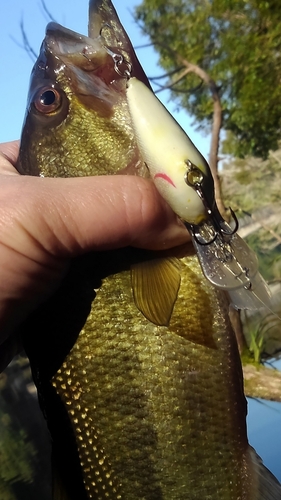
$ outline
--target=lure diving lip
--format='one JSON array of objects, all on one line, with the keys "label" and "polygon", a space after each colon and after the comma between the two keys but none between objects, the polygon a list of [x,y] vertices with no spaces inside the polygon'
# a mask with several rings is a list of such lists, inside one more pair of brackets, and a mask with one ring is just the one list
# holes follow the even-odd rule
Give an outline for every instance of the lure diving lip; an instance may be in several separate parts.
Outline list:
[{"label": "lure diving lip", "polygon": [[205,277],[216,287],[228,292],[233,306],[238,309],[258,309],[263,306],[270,309],[270,290],[258,271],[258,262],[255,254],[239,236],[236,232],[238,228],[238,223],[235,217],[236,225],[234,230],[223,220],[216,206],[214,196],[214,186],[211,171],[206,161],[183,130],[149,88],[134,77],[127,80],[127,98],[134,129],[139,147],[155,184],[160,193],[179,217],[183,219],[191,235]]}]

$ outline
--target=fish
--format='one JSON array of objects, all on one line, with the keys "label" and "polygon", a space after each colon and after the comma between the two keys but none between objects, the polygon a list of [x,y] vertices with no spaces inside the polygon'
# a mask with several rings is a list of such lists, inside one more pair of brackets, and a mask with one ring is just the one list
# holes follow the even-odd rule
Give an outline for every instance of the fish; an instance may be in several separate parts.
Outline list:
[{"label": "fish", "polygon": [[[242,370],[236,341],[228,315],[228,301],[223,291],[217,289],[205,278],[192,244],[157,252],[129,247],[86,254],[73,260],[59,289],[26,320],[21,329],[23,344],[29,358],[40,404],[52,436],[53,500],[123,499],[128,500],[272,500],[281,499],[281,485],[264,466],[248,442],[246,424],[247,406],[243,390]],[[139,146],[130,112],[127,94],[128,78],[135,78],[149,88],[149,83],[137,59],[130,41],[110,0],[91,0],[89,10],[89,36],[83,36],[54,23],[47,25],[46,35],[32,73],[17,168],[22,175],[61,177],[126,174],[149,178],[150,174]]]}]

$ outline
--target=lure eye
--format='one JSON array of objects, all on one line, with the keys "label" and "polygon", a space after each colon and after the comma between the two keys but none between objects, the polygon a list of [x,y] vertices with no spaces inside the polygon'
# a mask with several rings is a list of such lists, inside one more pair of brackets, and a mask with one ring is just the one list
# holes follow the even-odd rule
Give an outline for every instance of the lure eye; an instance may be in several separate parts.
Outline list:
[{"label": "lure eye", "polygon": [[196,186],[201,186],[203,182],[204,178],[203,172],[201,172],[199,168],[193,164],[190,160],[186,160],[187,170],[184,179],[187,185],[191,187],[196,188]]},{"label": "lure eye", "polygon": [[40,113],[49,114],[57,110],[61,106],[62,102],[62,97],[58,90],[51,87],[47,87],[40,90],[35,97],[34,102],[35,107]]}]

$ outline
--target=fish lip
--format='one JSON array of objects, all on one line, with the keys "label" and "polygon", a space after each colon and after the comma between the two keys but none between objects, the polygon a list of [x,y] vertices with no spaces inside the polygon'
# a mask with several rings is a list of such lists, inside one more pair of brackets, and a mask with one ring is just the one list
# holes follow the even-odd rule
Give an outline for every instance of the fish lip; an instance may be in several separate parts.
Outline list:
[{"label": "fish lip", "polygon": [[[91,38],[80,34],[66,28],[54,22],[47,24],[46,33],[41,52],[45,58],[45,70],[53,79],[58,81],[60,79],[59,74],[63,72],[68,80],[68,85],[72,92],[82,101],[88,96],[92,96],[98,99],[105,100],[111,105],[115,103],[117,98],[116,94],[110,90],[112,83],[117,93],[125,90],[125,79],[116,73],[114,61],[112,55],[105,45],[103,37],[99,35],[95,38]],[[121,80],[120,84],[115,83]]]},{"label": "fish lip", "polygon": [[45,49],[51,54],[58,58],[68,57],[74,55],[77,57],[77,55],[84,58],[94,56],[98,53],[106,56],[107,52],[102,43],[101,37],[92,38],[82,35],[62,26],[58,23],[50,22],[46,28],[46,35],[44,41]]},{"label": "fish lip", "polygon": [[81,83],[82,88],[88,79],[88,84],[91,80],[90,74],[92,74],[92,78],[98,78],[107,85],[122,79],[125,86],[125,81],[124,77],[116,72],[113,54],[106,45],[103,37],[99,34],[96,38],[92,38],[79,34],[56,23],[49,23],[46,29],[46,33],[43,45],[43,50],[47,60],[46,69],[52,70],[54,74],[58,74],[62,70],[69,74],[69,81],[70,85],[75,85],[73,78],[75,74],[76,81]]},{"label": "fish lip", "polygon": [[[45,35],[38,58],[32,71],[30,89],[28,99],[28,109],[31,109],[37,94],[42,87],[59,88],[64,88],[66,97],[72,94],[82,103],[91,101],[91,105],[95,107],[93,99],[104,103],[104,108],[108,110],[114,106],[119,99],[120,94],[125,92],[126,79],[116,73],[113,57],[105,46],[103,38],[99,35],[97,38],[93,39],[75,32],[56,23],[52,22],[47,25]],[[43,126],[44,117],[40,118],[40,114],[37,113],[38,119],[42,121]]]}]

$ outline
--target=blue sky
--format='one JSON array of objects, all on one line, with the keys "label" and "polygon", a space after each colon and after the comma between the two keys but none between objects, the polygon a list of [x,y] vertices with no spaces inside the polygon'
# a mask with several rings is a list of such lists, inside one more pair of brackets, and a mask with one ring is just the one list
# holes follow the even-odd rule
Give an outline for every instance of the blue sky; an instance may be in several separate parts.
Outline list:
[{"label": "blue sky", "polygon": [[[44,35],[45,27],[48,21],[40,5],[40,0],[0,0],[0,115],[1,119],[0,130],[0,142],[19,138],[24,114],[30,74],[33,63],[25,51],[17,45],[16,41],[21,44],[20,19],[24,20],[25,29],[32,46],[38,52]],[[254,401],[249,401],[249,433],[251,442],[265,461],[266,465],[281,479],[281,434],[276,430],[280,428],[280,405],[273,408],[268,404],[262,405]],[[46,0],[46,5],[56,20],[67,27],[83,34],[87,33],[88,0]],[[158,94],[161,99],[186,131],[203,155],[208,158],[210,138],[195,132],[191,125],[192,121],[185,112],[175,113],[175,104],[169,102],[169,92]],[[141,0],[115,0],[114,4],[123,23],[134,45],[139,46],[148,41],[140,35],[139,30],[133,22],[130,12]],[[138,55],[148,76],[154,76],[163,73],[157,65],[157,55],[150,48],[138,51]]]}]

